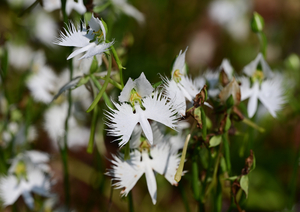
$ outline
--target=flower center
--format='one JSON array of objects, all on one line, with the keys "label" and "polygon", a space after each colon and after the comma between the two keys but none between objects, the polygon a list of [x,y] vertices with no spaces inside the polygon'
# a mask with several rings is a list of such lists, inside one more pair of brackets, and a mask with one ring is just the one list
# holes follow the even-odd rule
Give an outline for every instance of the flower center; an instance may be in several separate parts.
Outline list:
[{"label": "flower center", "polygon": [[93,31],[94,37],[90,42],[91,43],[95,41],[97,41],[97,44],[99,44],[105,41],[104,39],[104,35],[102,31],[101,30],[100,28],[98,31]]},{"label": "flower center", "polygon": [[143,150],[147,150],[149,153],[151,146],[148,142],[146,138],[142,137],[140,137],[141,144],[140,142],[139,149],[141,153]]},{"label": "flower center", "polygon": [[256,70],[254,74],[252,75],[251,79],[252,83],[259,82],[261,84],[264,78],[264,74],[263,73],[261,70]]},{"label": "flower center", "polygon": [[130,98],[129,100],[132,106],[134,107],[135,104],[140,104],[138,105],[142,106],[142,102],[141,100],[142,98],[135,89],[132,89],[131,91]]},{"label": "flower center", "polygon": [[26,165],[23,161],[19,161],[15,168],[14,173],[16,176],[19,182],[21,179],[22,178],[28,179],[27,178]]},{"label": "flower center", "polygon": [[178,83],[182,80],[181,79],[182,74],[181,74],[179,69],[176,69],[174,72],[173,76],[173,80],[177,83]]}]

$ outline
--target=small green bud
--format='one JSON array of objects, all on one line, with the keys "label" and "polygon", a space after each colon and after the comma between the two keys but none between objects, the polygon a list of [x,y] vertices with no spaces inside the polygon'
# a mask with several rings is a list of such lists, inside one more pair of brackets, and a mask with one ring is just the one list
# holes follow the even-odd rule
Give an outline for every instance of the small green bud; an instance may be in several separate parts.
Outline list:
[{"label": "small green bud", "polygon": [[256,33],[261,32],[262,32],[262,31],[264,27],[264,21],[263,17],[256,12],[255,13],[254,11],[253,16],[251,20],[251,27],[252,31]]},{"label": "small green bud", "polygon": [[234,100],[232,95],[230,95],[226,101],[226,106],[228,109],[232,107],[234,104]]},{"label": "small green bud", "polygon": [[78,82],[76,86],[77,87],[79,87],[85,84],[89,81],[89,76],[83,76]]},{"label": "small green bud", "polygon": [[300,61],[299,56],[293,53],[293,54],[290,55],[285,61],[285,63],[286,67],[292,70],[299,70],[300,68]]}]

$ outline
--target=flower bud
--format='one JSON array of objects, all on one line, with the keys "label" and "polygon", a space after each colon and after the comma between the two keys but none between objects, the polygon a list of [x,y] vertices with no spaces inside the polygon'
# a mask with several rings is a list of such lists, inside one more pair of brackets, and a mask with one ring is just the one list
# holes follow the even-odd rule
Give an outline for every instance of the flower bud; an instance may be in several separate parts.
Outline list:
[{"label": "flower bud", "polygon": [[262,31],[264,27],[264,20],[261,15],[259,15],[256,11],[255,13],[254,11],[253,16],[251,20],[251,27],[252,31],[256,33],[261,32],[262,32]]},{"label": "flower bud", "polygon": [[226,86],[223,88],[219,95],[219,97],[221,101],[223,104],[227,104],[227,101],[232,95],[233,103],[232,100],[229,100],[228,104],[234,105],[238,105],[240,103],[241,97],[241,93],[240,88],[237,82],[234,77],[233,77],[232,81]]}]

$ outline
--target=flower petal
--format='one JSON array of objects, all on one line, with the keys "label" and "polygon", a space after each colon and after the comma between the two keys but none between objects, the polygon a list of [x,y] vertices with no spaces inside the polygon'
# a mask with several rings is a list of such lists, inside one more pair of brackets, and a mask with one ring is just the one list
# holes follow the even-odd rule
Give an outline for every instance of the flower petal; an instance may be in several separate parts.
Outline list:
[{"label": "flower petal", "polygon": [[259,83],[257,82],[255,83],[254,83],[253,87],[252,91],[253,90],[252,96],[249,99],[248,105],[247,108],[249,118],[252,118],[255,113],[257,109],[257,105],[259,89]]},{"label": "flower petal", "polygon": [[186,73],[185,62],[185,58],[188,47],[187,46],[185,50],[182,54],[182,50],[180,51],[178,56],[175,61],[173,65],[171,76],[172,74],[172,78],[173,76],[175,71],[178,69],[182,75],[185,75]]},{"label": "flower petal", "polygon": [[139,78],[138,78],[134,81],[136,85],[137,92],[138,92],[140,96],[145,97],[149,95],[153,92],[154,89],[151,84],[146,78],[143,72],[142,72]]}]

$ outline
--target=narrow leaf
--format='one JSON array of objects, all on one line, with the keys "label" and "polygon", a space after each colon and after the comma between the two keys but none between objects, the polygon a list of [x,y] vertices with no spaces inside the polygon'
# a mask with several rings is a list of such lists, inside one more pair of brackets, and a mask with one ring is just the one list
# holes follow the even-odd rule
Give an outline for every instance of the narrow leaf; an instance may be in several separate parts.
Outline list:
[{"label": "narrow leaf", "polygon": [[210,142],[209,140],[209,145],[210,149],[212,147],[218,146],[221,142],[222,140],[222,136],[220,135],[215,136],[211,137]]},{"label": "narrow leaf", "polygon": [[240,185],[242,189],[242,191],[243,189],[246,195],[246,199],[248,197],[248,193],[249,181],[248,175],[243,175],[240,180]]}]

